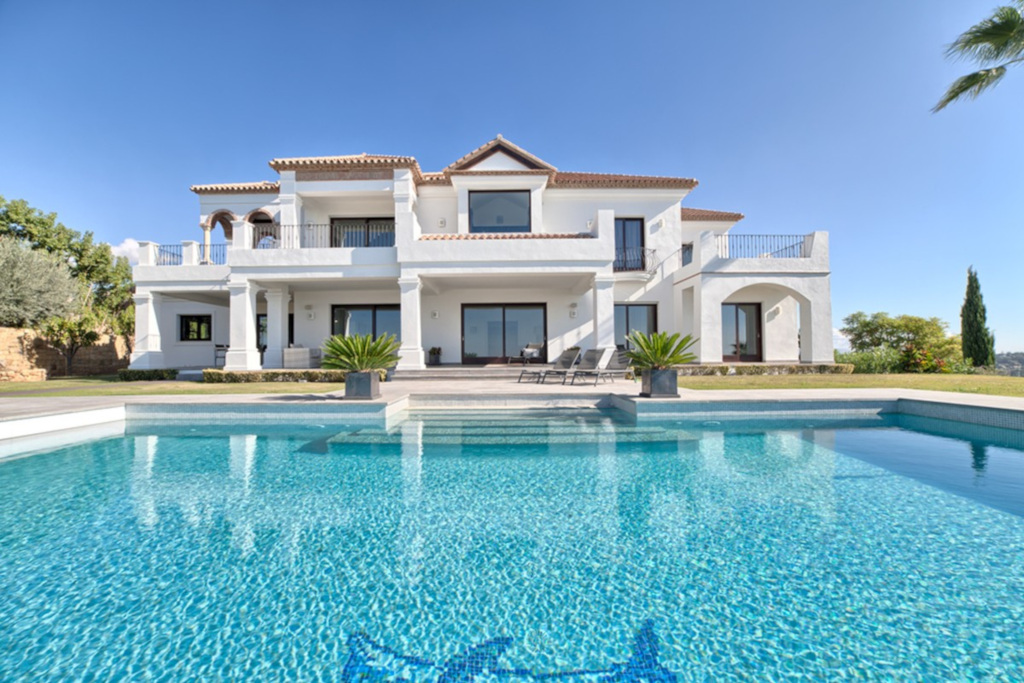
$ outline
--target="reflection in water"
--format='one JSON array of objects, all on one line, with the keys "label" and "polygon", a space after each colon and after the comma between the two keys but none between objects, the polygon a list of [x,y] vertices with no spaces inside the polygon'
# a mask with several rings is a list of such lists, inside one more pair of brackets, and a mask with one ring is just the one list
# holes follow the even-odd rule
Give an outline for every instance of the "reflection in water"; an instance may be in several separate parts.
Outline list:
[{"label": "reflection in water", "polygon": [[988,455],[987,452],[987,444],[971,441],[970,448],[972,463],[972,468],[980,475],[984,473],[986,467]]}]

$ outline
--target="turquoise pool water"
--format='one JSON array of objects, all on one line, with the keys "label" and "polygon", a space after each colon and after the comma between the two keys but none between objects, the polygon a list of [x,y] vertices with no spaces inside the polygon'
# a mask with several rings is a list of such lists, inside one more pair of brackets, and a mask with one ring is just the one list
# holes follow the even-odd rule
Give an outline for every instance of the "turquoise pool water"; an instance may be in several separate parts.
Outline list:
[{"label": "turquoise pool water", "polygon": [[483,413],[412,417],[390,428],[342,424],[233,426],[210,424],[130,425],[128,436],[0,463],[0,680],[99,679],[666,680],[857,677],[915,679],[1024,678],[1024,439],[1020,434],[896,416],[848,421],[630,423],[611,414],[592,412],[523,416]]}]

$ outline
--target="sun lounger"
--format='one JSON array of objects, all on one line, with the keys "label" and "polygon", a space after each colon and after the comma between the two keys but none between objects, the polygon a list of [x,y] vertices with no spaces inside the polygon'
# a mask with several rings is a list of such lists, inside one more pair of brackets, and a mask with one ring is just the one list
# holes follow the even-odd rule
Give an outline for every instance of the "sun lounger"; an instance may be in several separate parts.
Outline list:
[{"label": "sun lounger", "polygon": [[585,370],[577,369],[572,378],[571,384],[574,384],[577,378],[585,379],[593,376],[595,386],[599,380],[604,380],[613,379],[617,376],[625,377],[630,365],[630,361],[626,351],[622,350],[613,350],[613,353],[608,355],[605,365],[592,370]]},{"label": "sun lounger", "polygon": [[564,385],[570,373],[579,370],[589,371],[597,368],[605,353],[604,349],[591,349],[584,353],[578,365],[562,368],[556,367],[543,371],[538,383],[545,383],[548,376],[561,377]]},{"label": "sun lounger", "polygon": [[524,377],[529,378],[538,383],[541,382],[546,373],[568,372],[572,369],[580,355],[580,350],[575,348],[564,351],[559,357],[553,366],[534,369],[524,369],[521,373],[517,381],[522,382]]}]

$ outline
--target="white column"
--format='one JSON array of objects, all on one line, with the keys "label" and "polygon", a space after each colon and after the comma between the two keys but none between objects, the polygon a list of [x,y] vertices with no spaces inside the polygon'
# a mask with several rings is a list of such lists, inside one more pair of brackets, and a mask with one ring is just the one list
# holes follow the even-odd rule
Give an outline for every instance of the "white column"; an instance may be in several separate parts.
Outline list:
[{"label": "white column", "polygon": [[138,292],[133,297],[136,309],[135,340],[129,366],[133,369],[157,369],[165,367],[161,344],[161,338],[159,326],[159,307],[162,299],[159,294],[144,291]]},{"label": "white column", "polygon": [[592,291],[593,295],[593,323],[592,348],[615,348],[614,291],[615,281],[613,277],[595,275]]},{"label": "white column", "polygon": [[400,357],[397,369],[425,369],[424,356],[421,340],[421,283],[418,276],[400,278],[398,282],[400,288],[401,334],[402,341],[399,353]]},{"label": "white column", "polygon": [[281,289],[267,290],[265,294],[267,302],[267,347],[264,353],[263,368],[283,368],[283,350],[287,347],[288,315],[289,302],[291,298],[287,287]]},{"label": "white column", "polygon": [[826,276],[821,279],[818,289],[807,303],[801,302],[800,309],[800,362],[821,363],[834,363],[833,341],[829,284]]},{"label": "white column", "polygon": [[203,248],[201,260],[201,263],[206,264],[211,263],[211,240],[212,226],[203,226]]},{"label": "white column", "polygon": [[700,340],[698,354],[698,363],[722,363],[722,301],[709,293],[710,287],[705,287],[703,282],[695,294],[695,322],[698,326]]},{"label": "white column", "polygon": [[139,242],[139,261],[138,265],[143,266],[156,266],[158,246],[156,243],[145,241]]},{"label": "white column", "polygon": [[230,295],[230,325],[229,348],[226,355],[225,370],[253,370],[260,369],[260,356],[256,343],[256,321],[255,314],[257,289],[247,280],[228,283]]}]

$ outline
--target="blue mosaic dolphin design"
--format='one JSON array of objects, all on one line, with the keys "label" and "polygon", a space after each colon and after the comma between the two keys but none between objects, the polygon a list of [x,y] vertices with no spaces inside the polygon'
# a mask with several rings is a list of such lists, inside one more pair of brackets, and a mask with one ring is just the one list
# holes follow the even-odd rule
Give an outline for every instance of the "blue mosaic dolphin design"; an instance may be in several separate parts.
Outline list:
[{"label": "blue mosaic dolphin design", "polygon": [[348,639],[349,655],[342,672],[342,679],[346,681],[406,681],[418,683],[473,683],[479,675],[491,680],[500,679],[519,681],[561,681],[567,683],[673,683],[678,679],[675,674],[662,666],[659,659],[659,644],[652,620],[646,620],[634,637],[630,656],[625,663],[612,664],[606,669],[554,672],[536,672],[528,669],[506,668],[498,661],[512,643],[511,638],[495,638],[474,646],[442,663],[400,653],[375,641],[364,633],[353,633]]}]

